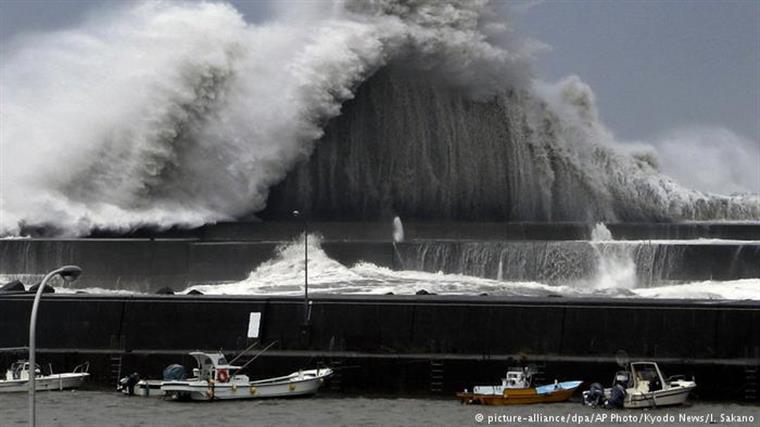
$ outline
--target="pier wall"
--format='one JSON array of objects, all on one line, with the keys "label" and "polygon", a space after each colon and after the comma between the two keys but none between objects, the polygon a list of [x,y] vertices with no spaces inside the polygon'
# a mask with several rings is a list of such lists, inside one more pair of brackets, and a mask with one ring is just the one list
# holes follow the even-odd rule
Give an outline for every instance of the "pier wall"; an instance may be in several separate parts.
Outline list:
[{"label": "pier wall", "polygon": [[[430,380],[418,370],[429,373],[433,361],[448,367],[442,391],[472,387],[471,381],[496,381],[508,365],[538,363],[551,378],[572,379],[566,376],[609,383],[620,349],[633,359],[660,360],[666,373],[695,375],[705,396],[737,398],[742,392],[742,372],[746,367],[760,365],[760,305],[755,302],[732,302],[578,299],[417,296],[357,297],[317,297],[312,300],[309,326],[304,328],[302,299],[281,297],[145,296],[45,295],[41,303],[37,344],[42,354],[68,363],[85,358],[94,362],[95,381],[110,383],[107,357],[123,356],[124,369],[158,373],[170,360],[185,360],[183,354],[194,349],[219,350],[234,353],[247,347],[253,340],[246,336],[250,312],[262,312],[260,339],[262,343],[276,342],[255,372],[273,374],[317,364],[354,367],[341,373],[342,387],[367,392],[379,391],[430,392]],[[0,294],[0,347],[26,346],[32,296]]]},{"label": "pier wall", "polygon": [[[595,224],[579,222],[481,222],[404,221],[403,226],[406,238],[411,240],[422,239],[518,240],[589,240]],[[303,231],[303,223],[295,221],[267,221],[263,222],[222,222],[191,229],[174,228],[166,230],[143,228],[128,232],[120,231],[96,230],[91,237],[192,238],[202,240],[233,241],[251,240],[262,241],[287,241]],[[697,239],[760,240],[760,223],[728,223],[724,222],[702,223],[682,223],[605,223],[615,239],[625,240],[680,239]],[[322,235],[325,240],[390,240],[393,231],[390,217],[384,222],[353,222],[349,221],[333,222],[309,222],[308,231]],[[37,230],[29,234],[39,237],[45,237],[45,230]]]},{"label": "pier wall", "polygon": [[[561,285],[594,277],[600,258],[629,259],[636,264],[638,286],[654,286],[675,281],[730,280],[760,277],[760,246],[757,242],[701,243],[592,243],[581,241],[501,241],[416,240],[395,244],[389,241],[358,240],[354,241],[333,240],[322,242],[322,248],[328,256],[347,266],[363,261],[390,268],[462,274],[495,279],[538,282]],[[38,282],[45,273],[59,265],[76,264],[86,272],[76,283],[77,288],[118,289],[149,293],[168,286],[178,291],[194,284],[217,283],[243,280],[261,264],[277,256],[277,248],[285,242],[267,241],[205,241],[190,239],[82,239],[72,240],[21,239],[17,240],[0,240],[0,276],[21,279],[27,286]]]},{"label": "pier wall", "polygon": [[[192,284],[237,281],[244,279],[258,266],[276,256],[277,248],[285,242],[262,241],[219,242],[190,239],[18,239],[14,240],[0,240],[0,276],[21,276],[26,285],[31,285],[41,280],[41,276],[57,266],[71,264],[78,265],[86,272],[76,283],[77,288],[90,288],[119,289],[143,292],[153,292],[167,286],[179,291]],[[371,262],[381,266],[393,267],[394,259],[393,244],[389,241],[331,241],[322,243],[322,248],[328,256],[346,265],[351,265],[360,261]]]}]

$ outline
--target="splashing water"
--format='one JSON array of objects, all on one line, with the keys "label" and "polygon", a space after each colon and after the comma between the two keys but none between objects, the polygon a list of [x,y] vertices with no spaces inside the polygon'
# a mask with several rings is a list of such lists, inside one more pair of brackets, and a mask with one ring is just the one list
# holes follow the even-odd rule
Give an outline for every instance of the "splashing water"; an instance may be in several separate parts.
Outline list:
[{"label": "splashing water", "polygon": [[[369,263],[359,263],[351,267],[347,267],[328,257],[322,249],[320,237],[309,235],[309,280],[310,292],[317,294],[387,294],[408,295],[423,290],[437,294],[460,295],[478,295],[483,294],[509,296],[556,296],[571,297],[594,296],[618,297],[674,298],[743,299],[760,299],[760,279],[749,279],[723,282],[713,281],[682,284],[677,286],[666,286],[636,289],[628,289],[618,286],[585,287],[547,284],[523,281],[502,281],[459,274],[445,274],[406,270],[396,271]],[[261,265],[243,281],[225,284],[195,285],[185,291],[195,289],[207,294],[244,295],[303,295],[303,273],[304,243],[301,238],[279,248],[276,257]]]},{"label": "splashing water", "polygon": [[473,94],[519,78],[528,51],[515,44],[507,50],[486,43],[487,32],[497,31],[478,13],[486,7],[482,2],[407,7],[391,2],[349,2],[347,7],[311,7],[304,17],[285,16],[261,26],[248,25],[232,6],[218,3],[143,2],[86,21],[80,28],[19,41],[2,62],[2,126],[3,176],[0,182],[1,233],[17,234],[21,224],[52,223],[78,234],[97,226],[128,228],[139,224],[194,225],[235,217],[264,208],[269,187],[284,177],[293,163],[311,153],[312,143],[322,135],[322,123],[339,114],[342,102],[353,97],[353,88],[392,58],[413,51],[417,65],[447,69],[452,84],[475,81]]},{"label": "splashing water", "polygon": [[632,251],[634,246],[627,244],[615,244],[611,231],[606,227],[604,223],[597,223],[593,229],[591,235],[591,244],[596,254],[597,262],[597,272],[591,284],[593,288],[598,289],[618,288],[627,289],[634,289],[638,283],[637,274],[637,268]]},{"label": "splashing water", "polygon": [[612,241],[614,240],[611,232],[604,223],[597,223],[592,230],[591,235],[591,241],[597,242],[602,241]]},{"label": "splashing water", "polygon": [[[529,282],[515,282],[508,284],[493,280],[463,275],[409,271],[396,271],[369,263],[359,263],[351,267],[347,267],[328,257],[321,247],[321,240],[319,236],[309,234],[308,243],[309,292],[320,293],[361,294],[383,294],[391,292],[395,294],[412,294],[423,289],[429,292],[441,294],[472,294],[485,293],[503,295],[546,295],[560,293],[580,296],[581,292],[568,287],[547,285]],[[263,294],[298,295],[303,293],[304,244],[302,238],[279,248],[276,256],[258,267],[243,281],[229,284],[192,286],[189,290],[195,289],[205,293],[220,294]]]},{"label": "splashing water", "polygon": [[[298,16],[281,14],[258,26],[247,23],[231,5],[214,3],[142,2],[92,16],[77,28],[15,40],[5,49],[0,71],[1,106],[0,234],[19,234],[24,226],[51,225],[68,234],[85,234],[93,228],[127,229],[141,225],[194,225],[236,218],[263,210],[271,186],[283,179],[296,162],[309,156],[326,123],[340,114],[342,104],[354,97],[356,87],[391,62],[413,73],[433,73],[447,86],[462,91],[482,108],[509,123],[509,148],[520,155],[516,169],[500,163],[496,155],[488,171],[510,171],[514,196],[525,198],[525,216],[543,220],[584,217],[611,220],[627,217],[659,219],[760,219],[760,199],[754,196],[725,197],[686,190],[658,172],[646,155],[624,153],[598,119],[592,91],[575,76],[553,85],[530,81],[530,60],[542,45],[513,37],[496,9],[485,1],[407,2],[389,0],[373,2],[335,2],[332,8],[316,3]],[[441,196],[452,209],[466,202]],[[484,191],[476,203],[497,199]],[[441,194],[455,194],[448,187]]]},{"label": "splashing water", "polygon": [[400,218],[397,215],[393,220],[393,240],[394,244],[396,243],[400,243],[404,241],[404,232],[403,225]]}]

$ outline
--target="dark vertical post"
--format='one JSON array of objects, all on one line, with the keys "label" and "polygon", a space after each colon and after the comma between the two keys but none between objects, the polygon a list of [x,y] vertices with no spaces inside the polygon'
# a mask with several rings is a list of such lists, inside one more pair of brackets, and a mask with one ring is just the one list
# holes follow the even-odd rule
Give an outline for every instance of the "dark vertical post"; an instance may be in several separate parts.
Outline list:
[{"label": "dark vertical post", "polygon": [[308,224],[306,216],[301,214],[298,210],[294,210],[292,214],[297,219],[301,215],[304,243],[304,296],[303,311],[304,309],[303,317],[304,321],[303,325],[305,331],[309,324],[310,319],[308,293]]},{"label": "dark vertical post", "polygon": [[308,326],[310,318],[309,308],[308,291],[308,223],[305,214],[303,218],[304,248],[304,327]]}]

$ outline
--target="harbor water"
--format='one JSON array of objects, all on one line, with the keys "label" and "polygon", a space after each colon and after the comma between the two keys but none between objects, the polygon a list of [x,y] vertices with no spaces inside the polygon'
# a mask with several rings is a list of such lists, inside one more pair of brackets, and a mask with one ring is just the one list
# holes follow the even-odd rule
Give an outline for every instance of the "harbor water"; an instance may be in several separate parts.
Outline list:
[{"label": "harbor water", "polygon": [[[544,426],[553,425],[657,425],[686,426],[702,424],[742,426],[756,425],[760,417],[760,406],[717,403],[695,403],[689,406],[636,411],[630,410],[608,410],[585,407],[576,402],[534,405],[494,407],[461,405],[454,399],[435,399],[368,397],[338,397],[324,393],[314,398],[202,403],[165,401],[155,398],[127,397],[115,392],[105,391],[64,391],[39,393],[37,397],[37,417],[39,425],[52,427],[93,426],[125,427],[150,426],[158,427],[195,425],[233,427],[244,426],[435,426],[522,425]],[[15,393],[2,396],[3,414],[0,426],[27,426],[28,405],[26,393]]]}]

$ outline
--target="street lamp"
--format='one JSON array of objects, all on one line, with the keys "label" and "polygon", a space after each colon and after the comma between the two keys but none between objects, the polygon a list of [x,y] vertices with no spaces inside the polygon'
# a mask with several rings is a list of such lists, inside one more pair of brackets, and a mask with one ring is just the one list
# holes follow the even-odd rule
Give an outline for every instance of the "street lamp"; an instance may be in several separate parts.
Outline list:
[{"label": "street lamp", "polygon": [[29,353],[28,357],[29,369],[29,379],[28,383],[29,387],[29,426],[34,427],[36,423],[35,392],[36,390],[36,363],[35,359],[36,343],[36,324],[38,307],[44,288],[49,280],[58,275],[66,282],[72,282],[76,280],[83,271],[77,266],[63,266],[50,272],[44,277],[37,290],[33,304],[30,318],[29,341]]},{"label": "street lamp", "polygon": [[[308,327],[309,319],[308,292],[308,226],[305,214],[302,218],[303,219],[302,228],[303,226],[304,244],[304,328]],[[294,210],[292,213],[295,218],[297,218],[301,215],[298,210]]]}]

